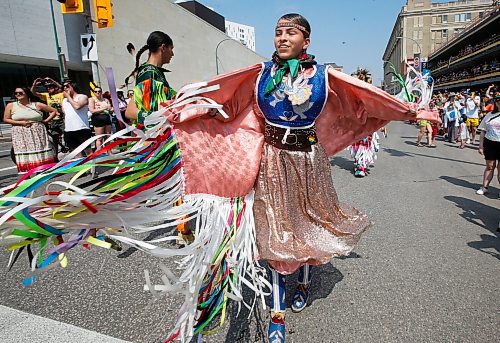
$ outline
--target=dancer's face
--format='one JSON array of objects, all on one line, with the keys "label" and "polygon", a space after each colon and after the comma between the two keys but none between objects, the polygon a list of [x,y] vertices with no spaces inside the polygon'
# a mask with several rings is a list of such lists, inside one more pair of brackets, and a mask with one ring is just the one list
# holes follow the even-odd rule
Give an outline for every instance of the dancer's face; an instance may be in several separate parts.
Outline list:
[{"label": "dancer's face", "polygon": [[173,48],[174,50],[174,46],[172,45],[167,45],[163,44],[161,47],[162,55],[162,60],[163,64],[167,64],[170,63],[171,60],[174,55]]},{"label": "dancer's face", "polygon": [[277,27],[275,31],[275,36],[274,40],[275,48],[277,52],[279,57],[284,60],[287,60],[300,57],[303,51],[307,49],[310,43],[310,38],[305,38],[303,32],[296,28],[292,27]]}]

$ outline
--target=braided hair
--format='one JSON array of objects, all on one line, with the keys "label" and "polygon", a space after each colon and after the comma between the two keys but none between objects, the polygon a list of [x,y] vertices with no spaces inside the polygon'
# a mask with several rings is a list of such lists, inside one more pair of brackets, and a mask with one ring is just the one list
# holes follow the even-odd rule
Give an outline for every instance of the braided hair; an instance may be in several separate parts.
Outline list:
[{"label": "braided hair", "polygon": [[147,44],[142,47],[136,54],[136,62],[135,71],[137,71],[139,67],[140,63],[140,58],[143,53],[148,49],[150,54],[158,51],[162,44],[169,46],[173,46],[173,42],[169,35],[163,32],[159,31],[153,31],[149,36],[147,40]]}]

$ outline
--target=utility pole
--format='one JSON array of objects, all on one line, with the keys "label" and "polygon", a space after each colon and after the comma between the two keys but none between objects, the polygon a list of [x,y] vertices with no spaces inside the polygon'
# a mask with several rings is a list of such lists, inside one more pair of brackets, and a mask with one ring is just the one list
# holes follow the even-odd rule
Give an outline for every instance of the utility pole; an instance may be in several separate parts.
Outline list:
[{"label": "utility pole", "polygon": [[58,37],[57,32],[54,12],[52,0],[49,0],[51,12],[53,28],[54,37],[56,46],[57,56],[59,69],[60,77],[60,82],[62,83],[64,79],[64,75],[62,63],[61,54],[61,49],[59,45]]}]

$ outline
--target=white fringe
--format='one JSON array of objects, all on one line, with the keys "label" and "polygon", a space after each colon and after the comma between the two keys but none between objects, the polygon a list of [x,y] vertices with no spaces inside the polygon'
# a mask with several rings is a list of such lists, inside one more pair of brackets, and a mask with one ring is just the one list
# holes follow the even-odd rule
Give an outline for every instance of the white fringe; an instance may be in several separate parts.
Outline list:
[{"label": "white fringe", "polygon": [[[175,327],[170,333],[171,335],[181,330],[178,338],[183,342],[188,342],[194,335],[193,327],[198,313],[197,308],[198,294],[214,257],[230,229],[227,221],[233,211],[233,206],[230,199],[217,197],[209,195],[190,195],[185,198],[183,204],[176,208],[182,216],[196,220],[196,228],[191,228],[194,233],[195,240],[182,249],[161,247],[159,243],[176,240],[178,236],[170,236],[146,242],[123,235],[110,235],[111,238],[125,243],[154,256],[162,258],[182,257],[177,268],[179,276],[165,266],[161,264],[162,273],[161,278],[163,283],[154,286],[151,282],[149,272],[145,270],[146,282],[144,289],[151,292],[153,296],[157,299],[166,294],[180,294],[184,296],[184,302],[180,309]],[[270,285],[266,279],[266,273],[265,268],[261,267],[256,260],[257,253],[253,207],[253,192],[244,198],[246,205],[240,225],[237,229],[235,237],[231,240],[228,260],[230,268],[237,277],[237,283],[230,282],[228,298],[239,302],[252,311],[258,298],[262,301],[262,305],[265,309],[265,296],[269,295]],[[149,232],[175,225],[183,220],[139,229],[135,232]],[[252,301],[248,302],[243,299],[242,293],[243,283],[255,293]]]}]

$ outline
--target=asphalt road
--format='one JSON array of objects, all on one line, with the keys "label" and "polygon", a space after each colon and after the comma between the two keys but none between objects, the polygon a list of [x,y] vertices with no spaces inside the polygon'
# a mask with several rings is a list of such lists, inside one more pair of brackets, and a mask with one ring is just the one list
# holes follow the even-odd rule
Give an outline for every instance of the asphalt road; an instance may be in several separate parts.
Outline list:
[{"label": "asphalt road", "polygon": [[[481,182],[484,165],[475,145],[462,151],[456,146],[438,140],[436,149],[415,147],[417,129],[409,124],[394,123],[389,126],[389,138],[382,138],[379,159],[369,176],[363,179],[354,179],[351,170],[353,163],[345,151],[332,159],[332,175],[341,201],[350,203],[369,214],[375,224],[364,236],[351,256],[314,269],[312,304],[299,314],[287,313],[287,342],[494,342],[500,337],[499,323],[500,247],[497,230],[500,214],[499,185],[494,179],[488,196],[475,195],[475,191]],[[48,271],[31,287],[22,286],[21,281],[28,270],[27,260],[21,260],[10,272],[0,270],[1,305],[73,325],[124,340],[138,342],[161,342],[174,319],[180,300],[168,298],[152,303],[151,296],[143,291],[143,269],[158,270],[158,260],[129,249],[119,253],[93,248],[91,252],[80,248],[70,254],[68,268]],[[203,338],[204,342],[264,342],[268,317],[266,311],[258,310],[250,317],[243,311],[238,318],[232,310],[227,322],[217,334]],[[14,170],[0,171],[0,188],[13,179]],[[1,151],[0,169],[13,165]],[[0,254],[0,265],[7,265],[8,254],[4,250]],[[290,276],[288,285],[291,293],[295,278]],[[8,333],[10,329],[0,321],[0,328]],[[7,150],[1,142],[0,151]],[[46,326],[38,330],[51,330]]]}]

